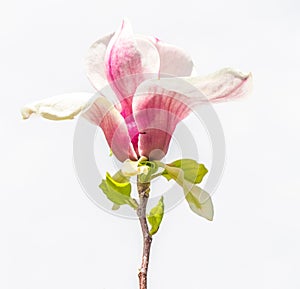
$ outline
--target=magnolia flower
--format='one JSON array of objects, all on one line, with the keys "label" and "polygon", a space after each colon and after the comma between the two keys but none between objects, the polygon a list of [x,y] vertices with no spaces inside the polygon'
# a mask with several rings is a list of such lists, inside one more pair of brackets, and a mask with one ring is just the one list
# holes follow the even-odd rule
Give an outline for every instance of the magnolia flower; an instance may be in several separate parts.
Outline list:
[{"label": "magnolia flower", "polygon": [[[249,90],[251,81],[251,74],[244,74],[229,68],[223,69],[205,77],[191,76],[195,68],[189,55],[178,47],[162,42],[156,38],[133,34],[130,25],[127,21],[123,21],[121,26],[115,33],[105,36],[96,42],[90,47],[86,60],[87,76],[98,92],[97,97],[93,98],[91,93],[77,93],[65,94],[42,100],[25,106],[22,110],[23,119],[27,119],[34,113],[48,119],[55,120],[71,119],[80,114],[93,123],[101,127],[108,143],[114,155],[122,162],[126,160],[136,161],[143,157],[152,160],[160,160],[167,152],[172,135],[179,121],[183,120],[190,113],[193,106],[207,102],[218,102],[243,96]],[[114,104],[105,97],[101,90],[109,85],[119,100],[118,104]],[[179,87],[178,83],[188,83],[198,94],[186,88]],[[128,163],[132,170],[138,173],[138,164]]]}]

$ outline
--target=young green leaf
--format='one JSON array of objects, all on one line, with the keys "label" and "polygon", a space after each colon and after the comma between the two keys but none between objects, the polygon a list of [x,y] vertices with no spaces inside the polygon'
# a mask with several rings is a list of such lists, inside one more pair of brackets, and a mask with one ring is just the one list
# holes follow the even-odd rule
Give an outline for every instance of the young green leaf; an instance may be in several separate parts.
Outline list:
[{"label": "young green leaf", "polygon": [[150,234],[153,235],[157,232],[160,226],[164,213],[164,208],[163,197],[161,197],[157,205],[151,209],[151,210],[148,216],[147,217],[149,224],[150,222],[151,227]]},{"label": "young green leaf", "polygon": [[208,193],[203,190],[195,185],[195,183],[200,183],[207,172],[207,170],[204,165],[199,164],[195,161],[187,159],[183,159],[164,166],[165,170],[164,169],[163,176],[168,180],[173,179],[183,188],[186,200],[188,203],[192,211],[198,215],[203,217],[209,220],[213,220],[213,205],[210,197]]},{"label": "young green leaf", "polygon": [[130,177],[126,177],[122,172],[120,169],[119,171],[112,176],[112,177],[116,182],[121,183],[128,183],[130,181]]},{"label": "young green leaf", "polygon": [[170,168],[178,168],[182,170],[184,179],[189,182],[192,183],[197,184],[195,183],[200,183],[208,171],[204,165],[198,163],[194,160],[190,159],[182,159],[174,161],[170,164],[166,165],[165,169],[162,174],[167,180],[179,178],[178,177],[179,170],[173,170]]},{"label": "young green leaf", "polygon": [[119,173],[118,173],[113,177],[112,178],[108,172],[106,175],[106,179],[101,181],[103,182],[99,185],[99,186],[107,197],[108,199],[114,203],[114,205],[112,209],[114,210],[118,209],[120,205],[128,204],[129,205],[135,209],[137,209],[138,206],[135,200],[130,197],[131,191],[131,185],[129,181],[124,182],[126,178],[124,177]]},{"label": "young green leaf", "polygon": [[203,217],[211,221],[213,220],[213,215],[214,213],[212,201],[210,195],[205,191],[199,187],[196,186],[192,184],[188,184],[190,185],[184,185],[183,189],[185,193],[185,197],[192,211],[198,215]]},{"label": "young green leaf", "polygon": [[151,180],[152,175],[153,175],[157,172],[158,168],[158,166],[155,162],[149,161],[144,161],[139,164],[141,166],[147,166],[148,170],[148,172],[140,175],[140,180],[143,182],[150,182]]},{"label": "young green leaf", "polygon": [[181,169],[176,167],[168,166],[170,165],[165,165],[165,169],[162,174],[168,181],[172,179],[176,181],[178,184],[182,186],[184,181],[184,171]]}]

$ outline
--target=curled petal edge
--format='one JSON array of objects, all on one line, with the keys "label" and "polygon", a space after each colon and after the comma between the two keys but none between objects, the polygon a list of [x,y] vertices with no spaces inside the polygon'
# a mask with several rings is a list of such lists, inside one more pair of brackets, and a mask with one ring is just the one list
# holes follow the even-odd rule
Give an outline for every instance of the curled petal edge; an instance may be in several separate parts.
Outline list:
[{"label": "curled petal edge", "polygon": [[69,93],[67,94],[63,94],[51,97],[25,105],[21,110],[21,112],[23,119],[28,119],[33,113],[44,118],[52,120],[61,120],[72,119],[79,114],[89,105],[89,101],[93,94],[91,93]]},{"label": "curled petal edge", "polygon": [[72,93],[68,94],[63,94],[48,98],[26,105],[21,109],[21,113],[24,119],[28,119],[33,113],[44,118],[57,121],[62,120],[73,119],[76,115],[81,115],[89,121],[94,124],[101,127],[108,143],[112,150],[114,155],[122,162],[128,159],[137,160],[137,156],[133,149],[125,121],[116,108],[105,97],[97,95],[95,98],[92,93]]}]

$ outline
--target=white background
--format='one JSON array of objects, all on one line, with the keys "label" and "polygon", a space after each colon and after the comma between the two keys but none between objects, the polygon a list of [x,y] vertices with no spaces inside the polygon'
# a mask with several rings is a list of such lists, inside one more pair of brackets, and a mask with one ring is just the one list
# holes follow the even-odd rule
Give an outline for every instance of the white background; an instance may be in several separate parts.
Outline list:
[{"label": "white background", "polygon": [[115,217],[100,210],[83,193],[76,179],[72,159],[72,144],[75,121],[57,123],[39,119],[22,121],[19,111],[21,106],[31,101],[61,93],[77,91],[94,91],[85,76],[83,58],[89,45],[98,38],[114,30],[125,15],[130,19],[136,32],[153,35],[190,51],[199,73],[205,74],[226,66],[230,66],[252,72],[254,77],[254,90],[252,96],[242,101],[222,104],[214,106],[223,124],[227,146],[227,165],[222,182],[213,198],[215,206],[215,220],[211,223],[193,214],[184,203],[166,215],[159,232],[154,240],[149,276],[149,288],[230,289],[300,289],[300,235],[299,122],[299,88],[300,48],[299,33],[300,5],[296,0],[274,1],[160,1],[127,1],[22,0],[0,1],[0,75],[1,87],[0,132],[1,138],[0,180],[1,184],[0,205],[1,230],[0,287],[10,289],[57,289],[74,288],[104,289],[137,288],[137,269],[140,265],[141,245],[140,229],[137,222]]}]

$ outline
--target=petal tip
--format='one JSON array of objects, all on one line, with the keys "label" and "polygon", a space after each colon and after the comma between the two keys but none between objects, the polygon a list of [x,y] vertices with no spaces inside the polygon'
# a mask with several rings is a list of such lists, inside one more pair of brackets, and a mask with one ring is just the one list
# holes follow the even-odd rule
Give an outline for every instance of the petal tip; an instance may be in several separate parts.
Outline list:
[{"label": "petal tip", "polygon": [[126,17],[124,17],[122,21],[121,25],[119,29],[120,33],[121,32],[127,31],[126,32],[131,34],[133,33],[132,30],[132,26],[130,20]]},{"label": "petal tip", "polygon": [[23,120],[29,119],[30,117],[34,112],[32,109],[27,106],[26,106],[22,108],[21,111],[20,110]]},{"label": "petal tip", "polygon": [[246,78],[248,80],[252,82],[253,78],[253,76],[252,72],[249,72]]},{"label": "petal tip", "polygon": [[227,67],[222,69],[218,72],[221,74],[222,73],[228,73],[233,75],[241,79],[243,79],[247,80],[248,78],[252,78],[252,73],[250,72],[246,72],[246,73],[241,71],[241,70],[236,69],[229,67]]},{"label": "petal tip", "polygon": [[214,218],[214,215],[213,214],[206,216],[206,218],[207,220],[212,222]]},{"label": "petal tip", "polygon": [[242,78],[245,80],[252,79],[253,77],[251,72],[247,72],[247,73],[240,72],[241,79]]},{"label": "petal tip", "polygon": [[131,26],[130,22],[128,17],[124,17],[122,21],[122,23],[121,27],[123,28],[128,25]]}]

